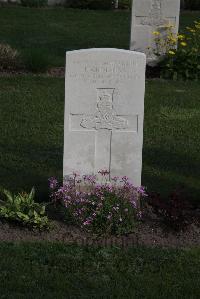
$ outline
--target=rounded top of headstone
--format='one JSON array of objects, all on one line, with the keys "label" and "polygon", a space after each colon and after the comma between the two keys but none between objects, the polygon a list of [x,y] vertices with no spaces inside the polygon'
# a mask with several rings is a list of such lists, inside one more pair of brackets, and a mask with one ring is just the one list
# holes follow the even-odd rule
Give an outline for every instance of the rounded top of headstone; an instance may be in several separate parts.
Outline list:
[{"label": "rounded top of headstone", "polygon": [[68,51],[67,50],[66,55],[78,54],[91,53],[114,53],[131,55],[135,55],[140,56],[145,58],[143,59],[146,59],[146,55],[143,53],[135,51],[128,50],[115,48],[90,48],[88,49],[84,49]]}]

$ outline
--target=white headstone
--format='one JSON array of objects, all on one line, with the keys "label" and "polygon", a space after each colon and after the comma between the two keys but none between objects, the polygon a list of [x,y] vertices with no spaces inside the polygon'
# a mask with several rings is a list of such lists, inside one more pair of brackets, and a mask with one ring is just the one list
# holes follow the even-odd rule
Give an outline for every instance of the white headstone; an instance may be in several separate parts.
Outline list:
[{"label": "white headstone", "polygon": [[180,4],[180,0],[133,0],[132,13],[131,39],[130,46],[130,50],[138,51],[147,54],[147,63],[151,64],[156,58],[152,53],[151,49],[155,48],[154,37],[152,33],[158,30],[165,35],[166,30],[166,26],[173,25],[174,27],[173,29],[174,33],[178,33],[179,25]]},{"label": "white headstone", "polygon": [[83,174],[95,174],[100,170],[105,169],[110,172],[110,176],[128,176],[134,183],[138,187],[141,183],[142,157],[143,129],[144,99],[145,81],[145,70],[146,60],[144,54],[131,51],[114,49],[90,49],[66,52],[65,102],[64,150],[64,178],[70,176],[74,171]]}]

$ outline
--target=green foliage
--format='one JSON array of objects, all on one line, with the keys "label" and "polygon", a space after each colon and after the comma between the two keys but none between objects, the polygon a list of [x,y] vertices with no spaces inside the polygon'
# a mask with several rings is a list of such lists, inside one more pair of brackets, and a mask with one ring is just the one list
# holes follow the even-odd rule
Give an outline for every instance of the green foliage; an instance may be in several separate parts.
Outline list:
[{"label": "green foliage", "polygon": [[10,45],[6,44],[0,44],[0,70],[4,69],[9,70],[9,69],[12,70],[18,68],[20,63],[19,58],[19,54],[17,50],[12,48]]},{"label": "green foliage", "polygon": [[[152,33],[156,35],[155,40],[156,45],[157,45],[155,53],[156,55],[160,56],[164,55],[164,59],[162,59],[160,63],[161,69],[161,73],[162,77],[175,80],[180,79],[189,80],[196,80],[200,79],[200,21],[195,21],[193,27],[187,27],[184,34],[174,35],[172,26],[168,30],[166,36],[161,36],[163,35],[159,32]],[[175,47],[177,43],[177,48]]]},{"label": "green foliage", "polygon": [[21,0],[21,5],[27,7],[40,7],[47,6],[48,2],[47,0]]},{"label": "green foliage", "polygon": [[[137,214],[137,210],[132,208],[130,203],[125,200],[125,196],[118,196],[117,194],[105,191],[103,195],[105,199],[103,209],[97,212],[97,216],[94,221],[91,229],[94,233],[101,234],[106,234],[121,235],[129,233],[134,231],[134,230],[137,225],[138,219]],[[98,196],[94,195],[89,199],[96,204],[99,203]],[[92,214],[93,209],[92,203],[88,209],[88,216]],[[120,209],[116,211],[118,212],[113,213],[113,208]],[[108,217],[112,215],[112,219],[108,218]]]},{"label": "green foliage", "polygon": [[112,0],[67,0],[66,5],[67,7],[76,8],[86,9],[103,10],[108,10],[112,8]]},{"label": "green foliage", "polygon": [[14,195],[9,191],[4,189],[2,192],[4,194],[4,198],[0,200],[0,217],[9,221],[15,221],[26,226],[34,228],[44,229],[49,227],[48,217],[45,214],[45,205],[37,203],[34,200],[35,191],[33,187],[29,194],[24,192]]},{"label": "green foliage", "polygon": [[50,61],[49,56],[40,49],[32,49],[23,53],[23,58],[25,69],[29,71],[37,73],[40,72],[46,72],[48,69],[50,65]]}]

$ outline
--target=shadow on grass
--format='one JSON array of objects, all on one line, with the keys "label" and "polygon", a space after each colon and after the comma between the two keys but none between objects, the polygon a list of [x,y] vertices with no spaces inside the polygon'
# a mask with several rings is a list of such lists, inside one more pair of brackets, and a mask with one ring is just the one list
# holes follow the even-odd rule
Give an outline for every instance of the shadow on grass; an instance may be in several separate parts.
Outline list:
[{"label": "shadow on grass", "polygon": [[153,148],[145,147],[143,150],[143,170],[142,181],[143,185],[147,186],[149,191],[154,191],[160,193],[164,196],[172,192],[176,189],[182,190],[185,196],[193,201],[199,202],[200,194],[200,186],[199,182],[200,178],[200,171],[198,157],[195,162],[195,158],[187,154],[179,153],[160,148]]},{"label": "shadow on grass", "polygon": [[[1,178],[1,185],[14,191],[19,191],[23,189],[28,191],[32,186],[36,186],[36,193],[38,200],[43,200],[48,201],[48,178],[52,176],[62,179],[62,170],[63,148],[59,146],[53,146],[26,144],[21,144],[20,148],[13,150],[13,148],[8,146],[6,148],[6,156],[4,152],[5,161],[0,165],[1,169],[0,180]],[[147,186],[148,190],[158,192],[165,196],[178,188],[182,190],[187,197],[193,201],[198,201],[200,197],[200,187],[198,183],[198,179],[200,176],[199,163],[191,156],[184,156],[183,154],[165,150],[160,148],[153,149],[146,147],[143,151],[143,172],[142,181],[143,185]]]},{"label": "shadow on grass", "polygon": [[0,177],[0,185],[13,191],[16,192],[24,190],[29,191],[34,185],[36,189],[36,196],[39,201],[48,201],[48,177],[54,176],[60,178],[62,177],[62,158],[63,148],[56,146],[38,146],[31,144],[31,146],[21,144],[20,148],[16,150],[11,147],[6,146],[6,153],[0,149],[0,155],[4,157],[4,161],[1,162],[0,166],[1,170]]}]

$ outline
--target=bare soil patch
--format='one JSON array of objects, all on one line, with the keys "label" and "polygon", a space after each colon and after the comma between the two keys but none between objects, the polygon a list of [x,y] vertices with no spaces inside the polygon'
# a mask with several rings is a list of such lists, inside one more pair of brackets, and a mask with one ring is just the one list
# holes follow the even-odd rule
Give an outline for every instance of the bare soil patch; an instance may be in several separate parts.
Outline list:
[{"label": "bare soil patch", "polygon": [[90,245],[117,246],[124,247],[137,246],[142,245],[152,247],[158,246],[161,247],[183,248],[198,247],[200,246],[200,228],[199,223],[193,223],[184,231],[178,233],[166,231],[162,228],[157,220],[154,220],[146,222],[140,222],[134,233],[119,237],[114,237],[110,236],[106,237],[101,237],[93,236],[73,226],[70,226],[60,221],[52,221],[52,230],[40,232],[36,230],[35,231],[5,223],[0,223],[0,241],[13,241],[17,242],[26,241],[32,242],[39,241],[62,242],[68,244]]}]

